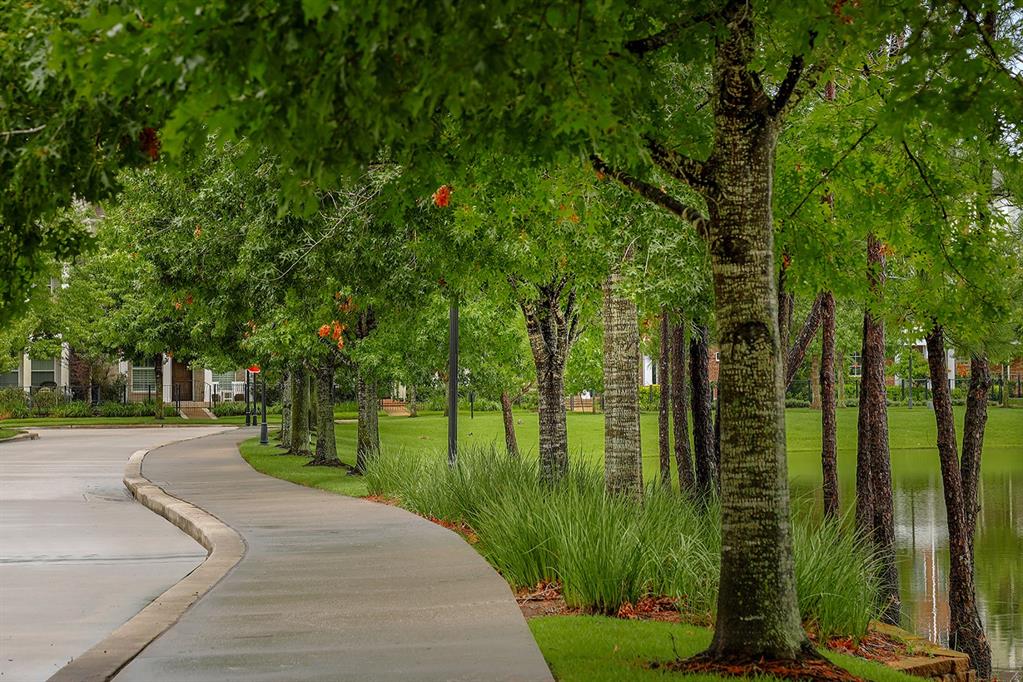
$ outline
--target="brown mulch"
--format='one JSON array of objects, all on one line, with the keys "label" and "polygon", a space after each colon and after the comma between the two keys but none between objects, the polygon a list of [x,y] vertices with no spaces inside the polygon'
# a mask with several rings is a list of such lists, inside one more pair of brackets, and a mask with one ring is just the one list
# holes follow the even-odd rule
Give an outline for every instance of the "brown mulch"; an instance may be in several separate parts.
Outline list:
[{"label": "brown mulch", "polygon": [[755,661],[743,660],[732,661],[711,659],[704,654],[692,658],[664,663],[653,663],[650,668],[685,674],[711,674],[732,677],[750,677],[768,675],[787,680],[837,682],[865,682],[861,679],[821,657],[813,656],[794,661],[762,660]]},{"label": "brown mulch", "polygon": [[[826,648],[837,652],[883,663],[893,661],[909,655],[908,649],[903,642],[882,633],[872,631],[859,638],[847,636],[830,638],[823,643]],[[815,639],[811,635],[811,640]]]}]

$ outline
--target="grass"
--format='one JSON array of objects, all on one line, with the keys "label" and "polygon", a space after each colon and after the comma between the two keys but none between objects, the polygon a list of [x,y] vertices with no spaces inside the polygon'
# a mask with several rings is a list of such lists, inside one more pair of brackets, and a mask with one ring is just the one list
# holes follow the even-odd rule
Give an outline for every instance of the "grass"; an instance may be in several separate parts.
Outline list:
[{"label": "grass", "polygon": [[[282,454],[283,450],[274,445],[262,446],[255,437],[240,444],[241,455],[254,469],[264,474],[309,487],[322,489],[339,494],[362,498],[368,494],[366,482],[360,477],[348,476],[345,470],[330,467],[306,466],[309,458]],[[348,463],[355,465],[353,456]]]},{"label": "grass", "polygon": [[0,428],[0,441],[9,439],[23,432],[17,430],[4,428]]},{"label": "grass", "polygon": [[[698,654],[709,645],[712,633],[709,629],[685,624],[679,625],[650,621],[623,620],[598,616],[556,616],[535,618],[529,621],[529,627],[554,675],[561,682],[608,682],[654,680],[665,680],[665,673],[647,667],[651,661],[665,662]],[[911,682],[918,679],[895,671],[883,665],[857,658],[829,652],[823,652],[831,661],[857,675],[873,682]],[[693,682],[717,681],[724,678],[707,675],[691,675],[681,679]]]}]

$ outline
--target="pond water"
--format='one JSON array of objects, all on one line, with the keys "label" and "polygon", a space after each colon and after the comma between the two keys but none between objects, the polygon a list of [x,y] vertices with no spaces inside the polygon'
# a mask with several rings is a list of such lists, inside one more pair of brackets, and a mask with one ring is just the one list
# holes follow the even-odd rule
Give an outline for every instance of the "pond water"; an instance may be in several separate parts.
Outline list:
[{"label": "pond water", "polygon": [[[1001,680],[1023,680],[1023,410],[1008,410],[992,416],[985,444],[979,493],[981,505],[975,542],[977,591],[981,614],[991,646],[994,667]],[[944,499],[936,449],[932,447],[893,447],[892,460],[897,548],[903,606],[903,626],[935,641],[947,643],[949,618],[947,583],[949,555]],[[790,466],[793,494],[819,497],[820,475],[811,468],[819,468],[819,445],[807,449],[808,444],[790,442]],[[892,441],[915,446],[933,442],[933,412],[916,408],[911,416],[904,407],[890,416]],[[855,438],[840,437],[839,468],[843,507],[853,503],[855,483]],[[855,429],[855,411],[839,415],[839,428]],[[803,415],[790,413],[789,421],[804,419]],[[957,433],[961,437],[961,410]],[[903,427],[911,432],[895,433]]]}]

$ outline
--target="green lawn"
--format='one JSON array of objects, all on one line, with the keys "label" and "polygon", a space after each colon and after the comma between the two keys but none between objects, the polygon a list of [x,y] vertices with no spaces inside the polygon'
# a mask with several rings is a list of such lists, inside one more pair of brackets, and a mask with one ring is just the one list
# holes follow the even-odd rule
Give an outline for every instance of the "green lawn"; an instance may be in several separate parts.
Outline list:
[{"label": "green lawn", "polygon": [[[241,443],[240,450],[242,456],[253,468],[262,473],[309,487],[319,488],[340,494],[358,497],[367,495],[367,486],[360,476],[348,476],[346,470],[329,467],[314,467],[306,466],[307,458],[282,454],[282,450],[274,445],[266,446],[259,445],[257,437]],[[354,465],[354,454],[341,458],[347,463]]]},{"label": "green lawn", "polygon": [[[598,616],[555,616],[530,619],[529,626],[556,679],[562,682],[610,682],[640,680],[665,680],[665,673],[648,668],[651,661],[668,662],[678,657],[684,658],[697,654],[709,645],[712,633],[709,629],[685,624],[678,625],[651,621],[624,620]],[[830,660],[860,677],[877,682],[910,682],[916,679],[878,664],[853,657],[824,652]],[[689,675],[678,678],[694,682],[724,679],[708,675]]]},{"label": "green lawn", "polygon": [[0,441],[8,439],[18,435],[22,431],[12,429],[4,428],[0,428]]}]

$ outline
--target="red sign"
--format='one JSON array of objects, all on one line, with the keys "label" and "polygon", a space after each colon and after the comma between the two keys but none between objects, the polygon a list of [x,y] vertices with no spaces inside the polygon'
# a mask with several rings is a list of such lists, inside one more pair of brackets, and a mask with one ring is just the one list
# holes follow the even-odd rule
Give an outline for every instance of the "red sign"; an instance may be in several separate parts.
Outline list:
[{"label": "red sign", "polygon": [[261,370],[259,366],[254,364],[247,369],[251,373],[256,374],[260,373]]}]

